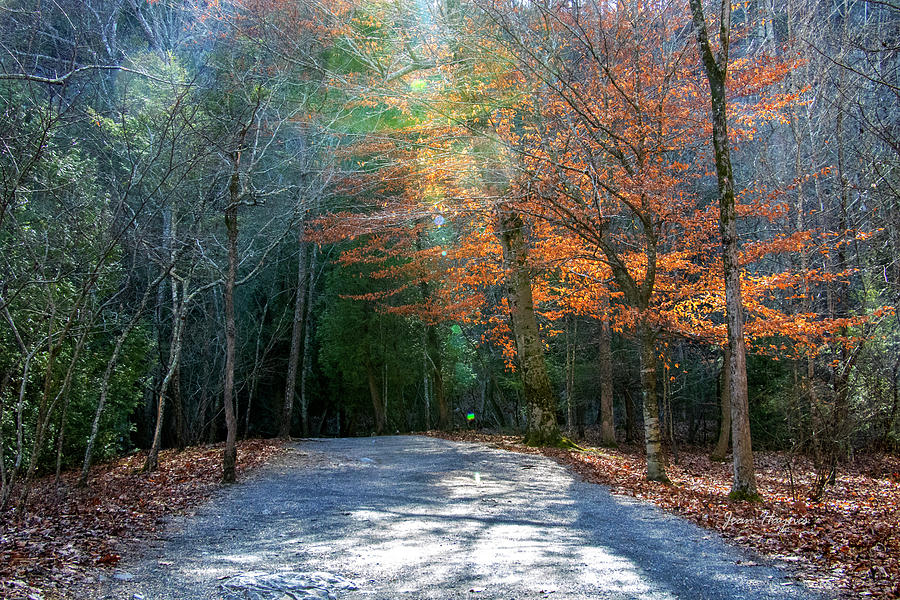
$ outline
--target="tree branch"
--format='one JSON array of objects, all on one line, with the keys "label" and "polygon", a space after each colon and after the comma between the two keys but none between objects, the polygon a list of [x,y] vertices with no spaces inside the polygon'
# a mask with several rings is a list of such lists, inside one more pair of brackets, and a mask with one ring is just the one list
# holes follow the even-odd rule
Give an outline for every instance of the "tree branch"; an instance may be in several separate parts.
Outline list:
[{"label": "tree branch", "polygon": [[115,65],[88,65],[76,68],[63,75],[56,77],[46,77],[24,73],[0,73],[0,80],[13,80],[26,81],[51,85],[66,85],[70,79],[83,72],[92,71],[120,71],[134,74],[160,83],[180,85],[191,85],[185,83],[177,82],[156,77],[147,73],[126,67]]}]

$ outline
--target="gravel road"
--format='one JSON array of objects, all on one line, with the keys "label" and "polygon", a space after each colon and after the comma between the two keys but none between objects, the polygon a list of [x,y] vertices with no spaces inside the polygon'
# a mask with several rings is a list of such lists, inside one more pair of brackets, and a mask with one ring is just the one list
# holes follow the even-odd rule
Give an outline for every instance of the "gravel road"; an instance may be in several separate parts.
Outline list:
[{"label": "gravel road", "polygon": [[[482,444],[453,442],[426,437],[401,436],[372,438],[306,440],[241,484],[225,489],[193,516],[175,520],[162,540],[119,565],[119,570],[95,592],[100,599],[195,600],[242,598],[285,600],[310,597],[301,592],[226,591],[235,576],[250,573],[250,578],[287,571],[302,574],[325,572],[336,576],[329,585],[321,575],[315,597],[328,597],[322,587],[339,600],[462,599],[508,600],[549,599],[703,599],[818,598],[764,561],[723,542],[718,536],[639,501],[610,494],[604,487],[584,482],[548,458],[501,451]],[[339,589],[342,578],[352,581],[356,589]]]}]

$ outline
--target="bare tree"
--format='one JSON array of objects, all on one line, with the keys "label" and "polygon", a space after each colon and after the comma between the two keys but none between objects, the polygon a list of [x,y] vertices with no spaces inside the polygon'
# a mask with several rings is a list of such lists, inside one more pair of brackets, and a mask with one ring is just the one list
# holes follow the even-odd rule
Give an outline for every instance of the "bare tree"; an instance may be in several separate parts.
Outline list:
[{"label": "bare tree", "polygon": [[721,0],[718,16],[719,28],[717,52],[713,51],[707,31],[706,19],[701,0],[690,0],[699,53],[703,64],[709,85],[712,111],[714,153],[719,195],[719,223],[722,237],[726,303],[726,318],[730,356],[729,366],[731,415],[733,448],[733,483],[732,494],[738,497],[752,498],[757,497],[750,429],[744,333],[743,301],[741,294],[740,267],[738,259],[738,240],[735,204],[734,181],[728,136],[726,87],[731,29],[731,3],[727,0]]}]

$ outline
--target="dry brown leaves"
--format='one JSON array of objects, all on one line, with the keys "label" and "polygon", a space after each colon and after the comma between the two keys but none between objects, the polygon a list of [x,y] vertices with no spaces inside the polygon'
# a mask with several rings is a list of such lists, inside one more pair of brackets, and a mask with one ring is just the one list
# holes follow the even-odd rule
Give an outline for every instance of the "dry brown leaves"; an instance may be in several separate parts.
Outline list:
[{"label": "dry brown leaves", "polygon": [[641,498],[689,519],[763,555],[782,561],[797,571],[798,576],[812,586],[838,589],[850,596],[900,598],[900,482],[900,458],[893,456],[865,456],[842,468],[821,502],[812,502],[806,497],[812,483],[812,465],[808,460],[777,452],[756,452],[755,457],[758,487],[764,501],[756,503],[729,500],[731,464],[711,462],[706,454],[698,450],[680,450],[678,463],[667,467],[672,485],[646,481],[645,460],[639,449],[594,449],[584,452],[547,448],[538,450],[524,446],[519,437],[465,433],[440,436],[458,440],[486,442],[503,449],[531,453],[540,452],[570,466],[586,480],[610,486],[615,493]]},{"label": "dry brown leaves", "polygon": [[[52,476],[35,481],[30,496],[29,506],[22,520],[15,522],[12,511],[0,515],[0,598],[20,598],[56,596],[83,579],[89,569],[98,565],[114,566],[119,560],[124,544],[141,538],[161,527],[164,517],[187,512],[205,500],[221,483],[222,444],[190,448],[182,451],[167,450],[160,453],[158,471],[148,474],[140,472],[146,453],[142,452],[93,468],[87,489],[76,487],[78,472],[65,473],[57,490]],[[238,477],[284,450],[283,443],[271,440],[250,440],[238,443]]]}]

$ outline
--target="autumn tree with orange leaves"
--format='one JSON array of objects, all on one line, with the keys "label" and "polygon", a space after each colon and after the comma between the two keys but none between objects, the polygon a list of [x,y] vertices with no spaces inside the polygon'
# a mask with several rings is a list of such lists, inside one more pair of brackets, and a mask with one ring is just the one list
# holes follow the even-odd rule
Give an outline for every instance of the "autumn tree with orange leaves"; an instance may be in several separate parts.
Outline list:
[{"label": "autumn tree with orange leaves", "polygon": [[[541,7],[484,3],[479,17],[468,17],[467,30],[480,30],[493,61],[475,51],[470,38],[463,37],[453,53],[408,65],[416,77],[409,86],[420,93],[401,92],[396,106],[419,115],[412,129],[432,157],[416,164],[421,176],[443,181],[442,203],[455,215],[491,212],[509,215],[497,231],[520,230],[521,214],[530,224],[527,237],[540,258],[528,262],[532,286],[555,278],[567,298],[564,310],[586,310],[571,299],[583,294],[597,311],[596,297],[612,294],[614,301],[607,309],[618,331],[630,331],[639,341],[649,478],[665,479],[658,411],[658,340],[661,332],[724,344],[722,269],[716,265],[718,208],[699,197],[704,173],[685,160],[712,127],[694,116],[702,111],[703,83],[696,68],[689,14],[683,5],[620,4],[616,7]],[[732,140],[752,139],[755,126],[780,116],[797,96],[775,88],[793,63],[761,55],[735,61],[731,97],[738,99],[729,116],[737,122]],[[795,288],[802,275],[781,272],[758,277],[746,301],[755,337],[794,334],[771,324],[790,320],[775,311],[765,290],[775,282],[777,289]],[[769,255],[803,251],[810,238],[807,231],[755,241],[746,248],[739,264],[745,269]],[[408,204],[388,201],[380,211],[364,218],[370,225],[389,218],[401,223],[430,208],[419,197]],[[758,189],[741,193],[747,208],[774,221],[784,217],[783,204]],[[469,244],[452,254],[457,261],[486,253]],[[806,334],[823,333],[840,325],[820,318]],[[453,137],[473,140],[466,151],[441,141]],[[746,414],[730,419],[747,442]],[[472,63],[460,60],[462,46],[481,59]],[[504,85],[515,85],[517,94],[504,93]],[[348,225],[352,232],[367,232],[357,225]],[[470,151],[481,146],[493,149],[487,152]],[[550,303],[542,310],[554,317]],[[746,467],[748,457],[735,457]],[[546,272],[532,268],[541,263]]]}]

